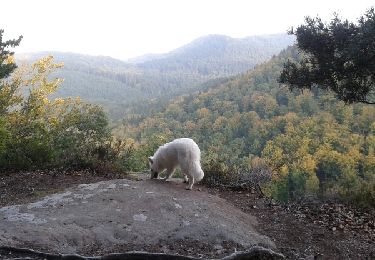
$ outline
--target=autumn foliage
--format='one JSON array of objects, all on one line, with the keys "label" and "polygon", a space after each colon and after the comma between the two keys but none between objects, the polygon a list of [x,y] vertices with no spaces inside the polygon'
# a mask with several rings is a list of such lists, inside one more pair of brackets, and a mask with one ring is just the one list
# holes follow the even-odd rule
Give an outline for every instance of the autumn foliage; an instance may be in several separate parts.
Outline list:
[{"label": "autumn foliage", "polygon": [[63,79],[56,78],[52,79],[51,74],[63,64],[55,64],[51,55],[36,62],[30,67],[24,66],[15,71],[9,79],[1,81],[0,96],[0,169],[16,170],[27,169],[40,169],[61,167],[65,168],[90,167],[100,164],[98,149],[111,142],[111,137],[108,127],[107,117],[100,107],[86,103],[77,98],[50,98],[60,85]]},{"label": "autumn foliage", "polygon": [[[202,163],[206,174],[205,181],[232,187],[233,183],[252,182],[261,165],[263,180],[261,184],[262,192],[274,198],[285,201],[303,199],[310,196],[323,198],[332,197],[354,200],[364,204],[373,204],[375,193],[375,107],[361,104],[347,105],[342,101],[338,101],[333,94],[316,89],[290,92],[287,87],[280,87],[277,80],[284,63],[288,59],[298,59],[298,51],[294,47],[288,49],[270,61],[241,76],[232,79],[204,92],[197,92],[177,98],[148,114],[144,109],[135,110],[114,131],[116,135],[136,139],[136,147],[143,148],[156,136],[169,140],[179,137],[189,136],[198,143],[202,151]],[[140,161],[139,167],[147,167],[146,162]],[[264,173],[271,173],[269,178]]]}]

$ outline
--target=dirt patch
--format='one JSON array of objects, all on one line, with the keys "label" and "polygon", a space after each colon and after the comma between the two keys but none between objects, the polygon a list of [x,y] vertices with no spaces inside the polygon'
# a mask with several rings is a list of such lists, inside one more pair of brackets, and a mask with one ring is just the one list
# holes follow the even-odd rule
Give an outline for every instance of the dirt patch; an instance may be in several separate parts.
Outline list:
[{"label": "dirt patch", "polygon": [[62,191],[67,188],[83,183],[91,183],[113,179],[124,178],[124,174],[114,172],[100,173],[91,170],[71,171],[59,171],[34,171],[7,173],[0,173],[0,207],[31,202],[36,200],[44,196]]},{"label": "dirt patch", "polygon": [[240,192],[211,190],[211,192],[218,194],[235,205],[243,211],[256,217],[259,223],[258,230],[261,234],[267,235],[276,244],[278,251],[285,255],[288,259],[302,259],[306,258],[317,259],[375,259],[375,228],[374,224],[375,218],[374,212],[363,209],[354,208],[347,205],[332,203],[313,203],[311,202],[302,204],[284,205],[273,203],[250,192],[238,191]]}]

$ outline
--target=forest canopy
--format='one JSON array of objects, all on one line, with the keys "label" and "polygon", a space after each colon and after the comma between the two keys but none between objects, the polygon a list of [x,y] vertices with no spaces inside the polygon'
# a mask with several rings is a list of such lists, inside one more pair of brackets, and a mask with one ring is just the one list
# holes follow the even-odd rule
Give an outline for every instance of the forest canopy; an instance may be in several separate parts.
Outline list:
[{"label": "forest canopy", "polygon": [[285,87],[280,88],[277,79],[287,59],[296,61],[301,58],[296,47],[291,47],[269,61],[242,75],[229,80],[204,91],[188,94],[172,100],[166,104],[153,104],[151,109],[141,105],[137,113],[129,114],[115,130],[115,134],[124,138],[131,138],[136,141],[134,148],[127,161],[127,167],[132,170],[144,170],[147,166],[147,153],[152,154],[153,149],[164,142],[180,137],[192,137],[202,149],[202,163],[206,174],[205,181],[225,184],[225,180],[232,180],[238,177],[250,179],[258,172],[270,172],[271,182],[263,187],[263,191],[270,196],[285,201],[311,195],[320,196],[339,196],[347,199],[358,200],[365,204],[372,204],[375,191],[375,106],[357,104],[349,106],[332,95],[317,88],[302,91],[298,90],[290,91]]}]

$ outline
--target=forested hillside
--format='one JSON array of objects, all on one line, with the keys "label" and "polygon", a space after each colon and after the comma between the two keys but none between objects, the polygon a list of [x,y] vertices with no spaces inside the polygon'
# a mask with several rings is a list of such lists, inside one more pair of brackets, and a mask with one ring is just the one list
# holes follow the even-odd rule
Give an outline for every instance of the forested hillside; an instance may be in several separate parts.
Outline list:
[{"label": "forested hillside", "polygon": [[[118,136],[131,138],[139,143],[133,145],[132,159],[128,159],[128,167],[135,170],[146,166],[145,158],[160,143],[178,137],[192,136],[201,147],[204,169],[206,173],[214,172],[217,176],[227,176],[239,174],[250,174],[257,167],[268,167],[272,173],[272,184],[264,187],[265,192],[276,198],[284,200],[299,198],[305,195],[334,196],[361,201],[370,204],[374,204],[375,184],[375,107],[370,105],[347,105],[336,100],[332,94],[322,92],[316,89],[302,92],[292,92],[276,83],[283,64],[287,59],[300,59],[296,48],[291,47],[264,64],[258,66],[253,70],[203,91],[181,96],[164,105],[153,104],[152,110],[144,106],[141,114],[129,114],[114,131]],[[147,116],[146,111],[151,111]],[[140,166],[139,161],[144,161]]]},{"label": "forested hillside", "polygon": [[103,56],[92,56],[69,53],[55,52],[30,53],[17,56],[19,60],[35,61],[47,55],[52,54],[57,62],[64,62],[64,67],[53,75],[64,79],[61,88],[55,93],[56,97],[79,96],[84,100],[101,104],[109,111],[112,118],[121,118],[124,113],[124,106],[145,99],[164,97],[172,97],[179,94],[187,93],[198,88],[205,82],[212,79],[221,78],[240,73],[252,68],[256,65],[267,60],[284,48],[293,43],[294,38],[284,34],[279,35],[257,36],[240,39],[234,39],[229,37],[216,35],[204,37],[196,40],[189,44],[169,53],[160,55],[150,55],[138,58],[130,62],[126,62]]}]

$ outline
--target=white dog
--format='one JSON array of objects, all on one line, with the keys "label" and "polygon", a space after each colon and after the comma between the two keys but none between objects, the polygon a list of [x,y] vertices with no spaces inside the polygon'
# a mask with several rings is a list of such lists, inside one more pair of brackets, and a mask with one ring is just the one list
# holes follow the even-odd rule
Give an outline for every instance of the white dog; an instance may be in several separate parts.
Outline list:
[{"label": "white dog", "polygon": [[192,139],[188,138],[180,138],[173,141],[162,146],[160,146],[153,156],[148,158],[151,170],[151,178],[158,178],[159,173],[160,173],[166,169],[167,173],[165,180],[168,180],[173,174],[177,166],[180,166],[181,170],[184,175],[185,182],[189,183],[186,189],[191,190],[194,182],[199,182],[204,177],[204,173],[201,168],[200,159],[200,150],[198,146]]}]

